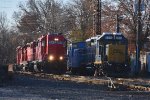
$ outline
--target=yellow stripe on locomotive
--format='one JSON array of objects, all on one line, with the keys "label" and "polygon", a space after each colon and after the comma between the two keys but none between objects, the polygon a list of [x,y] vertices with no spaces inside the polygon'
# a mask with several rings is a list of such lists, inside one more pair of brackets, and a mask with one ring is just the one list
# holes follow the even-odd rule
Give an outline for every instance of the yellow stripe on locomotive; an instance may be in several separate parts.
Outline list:
[{"label": "yellow stripe on locomotive", "polygon": [[109,44],[108,46],[107,44],[106,51],[106,52],[108,56],[108,62],[120,63],[124,63],[125,61],[126,51],[125,53],[126,47],[125,45],[116,44],[118,45],[114,44]]}]

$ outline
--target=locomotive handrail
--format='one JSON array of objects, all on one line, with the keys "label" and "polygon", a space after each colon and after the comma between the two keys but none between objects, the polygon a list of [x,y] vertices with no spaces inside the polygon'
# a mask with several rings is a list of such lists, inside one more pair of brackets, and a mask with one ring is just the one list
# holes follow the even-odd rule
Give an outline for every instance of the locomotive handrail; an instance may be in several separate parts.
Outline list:
[{"label": "locomotive handrail", "polygon": [[115,86],[113,81],[112,81],[111,77],[108,77],[102,70],[102,74],[109,80],[108,83],[108,88],[115,89],[116,89],[116,86]]}]

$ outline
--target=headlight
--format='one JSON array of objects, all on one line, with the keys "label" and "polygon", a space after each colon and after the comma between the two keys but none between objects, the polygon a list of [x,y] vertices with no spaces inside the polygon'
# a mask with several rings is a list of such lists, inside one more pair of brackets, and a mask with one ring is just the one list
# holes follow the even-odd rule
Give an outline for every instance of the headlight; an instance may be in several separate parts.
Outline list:
[{"label": "headlight", "polygon": [[59,39],[57,38],[53,39],[56,41],[59,41]]},{"label": "headlight", "polygon": [[58,58],[61,60],[63,60],[63,57],[61,56]]},{"label": "headlight", "polygon": [[49,58],[50,61],[54,60],[54,56],[50,55]]}]

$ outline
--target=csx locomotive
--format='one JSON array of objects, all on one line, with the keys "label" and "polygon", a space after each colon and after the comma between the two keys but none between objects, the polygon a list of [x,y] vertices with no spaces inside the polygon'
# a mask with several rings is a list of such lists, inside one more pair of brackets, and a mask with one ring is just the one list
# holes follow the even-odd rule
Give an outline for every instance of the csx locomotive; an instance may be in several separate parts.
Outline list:
[{"label": "csx locomotive", "polygon": [[41,36],[37,41],[34,41],[30,43],[27,43],[25,46],[21,47],[22,46],[17,47],[17,64],[20,68],[24,70],[35,71],[41,71],[51,73],[59,73],[57,74],[65,73],[66,71],[66,64],[67,46],[67,41],[61,33],[56,33],[54,34],[49,34]]},{"label": "csx locomotive", "polygon": [[128,58],[128,42],[127,38],[124,37],[123,34],[119,33],[104,33],[99,37],[98,37],[95,44],[96,44],[96,52],[94,64],[95,68],[95,75],[100,75],[100,74],[104,75],[113,76],[120,76],[124,75],[126,76],[130,72],[130,68]]}]

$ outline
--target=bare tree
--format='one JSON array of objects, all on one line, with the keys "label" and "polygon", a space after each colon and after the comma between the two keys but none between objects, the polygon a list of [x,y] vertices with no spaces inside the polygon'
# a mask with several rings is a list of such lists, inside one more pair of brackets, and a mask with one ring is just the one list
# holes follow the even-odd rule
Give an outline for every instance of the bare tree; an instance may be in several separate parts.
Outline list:
[{"label": "bare tree", "polygon": [[[102,24],[102,30],[115,32],[116,30],[117,14],[123,17],[123,20],[120,20],[120,32],[121,32],[127,36],[129,40],[129,43],[131,43],[135,45],[137,30],[137,21],[138,17],[134,9],[134,0],[111,0],[103,2],[102,17],[103,15]],[[145,10],[145,11],[140,12],[142,13],[141,17],[142,29],[142,33],[139,34],[141,34],[140,39],[141,47],[145,42],[145,41],[150,34],[149,33],[149,28],[148,24],[145,24],[149,18],[149,14],[150,15],[148,10],[145,9],[150,9],[149,0],[142,0],[142,3],[144,3],[143,8],[144,6]]]},{"label": "bare tree", "polygon": [[92,4],[91,0],[71,0],[73,1],[69,4],[73,7],[70,7],[70,8],[72,11],[75,18],[75,24],[76,24],[74,28],[74,30],[72,30],[71,35],[71,36],[74,42],[75,41],[82,41],[86,39],[90,36],[92,36],[93,20],[93,10],[91,8],[91,4]]},{"label": "bare tree", "polygon": [[8,42],[8,38],[7,35],[8,31],[7,27],[8,29],[7,24],[8,24],[7,21],[7,17],[5,13],[0,13],[0,63],[3,63],[1,64],[6,63],[6,61],[8,57],[7,53],[8,55],[8,48],[7,50]]},{"label": "bare tree", "polygon": [[[67,23],[69,23],[69,20],[67,20],[70,16],[67,15],[66,12],[68,8],[66,8],[59,2],[55,0],[44,0],[46,1],[40,0],[30,0],[27,2],[27,6],[20,4],[19,9],[24,13],[20,14],[21,17],[17,20],[18,25],[20,28],[20,29],[24,29],[25,32],[25,29],[27,33],[28,29],[30,32],[35,32],[39,31],[43,33],[44,33],[51,32],[49,33],[58,32],[65,32],[71,29],[65,27],[70,25],[66,24]],[[16,13],[15,15],[20,15],[18,14]],[[17,18],[19,17],[14,17]],[[19,30],[21,31],[23,30]]]}]

